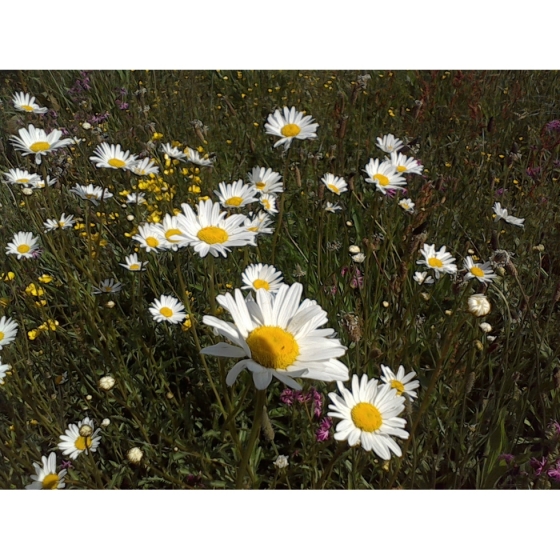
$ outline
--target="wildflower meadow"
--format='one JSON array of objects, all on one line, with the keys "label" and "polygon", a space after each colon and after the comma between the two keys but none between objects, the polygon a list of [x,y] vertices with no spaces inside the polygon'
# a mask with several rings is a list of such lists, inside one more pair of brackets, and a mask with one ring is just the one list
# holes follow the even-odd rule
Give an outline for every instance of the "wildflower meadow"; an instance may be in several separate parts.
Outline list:
[{"label": "wildflower meadow", "polygon": [[0,71],[0,489],[552,489],[560,487],[560,112],[560,77],[550,71],[144,71]]}]

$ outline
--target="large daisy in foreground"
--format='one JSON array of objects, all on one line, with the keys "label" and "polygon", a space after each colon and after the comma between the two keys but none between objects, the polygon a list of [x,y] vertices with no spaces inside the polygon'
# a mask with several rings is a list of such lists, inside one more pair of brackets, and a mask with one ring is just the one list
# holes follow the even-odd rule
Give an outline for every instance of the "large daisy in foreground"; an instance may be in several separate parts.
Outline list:
[{"label": "large daisy in foreground", "polygon": [[317,137],[316,131],[318,127],[318,123],[312,123],[314,117],[308,116],[304,116],[302,112],[296,111],[295,107],[289,108],[284,106],[282,113],[278,110],[268,116],[267,122],[265,126],[266,133],[281,137],[281,139],[274,144],[275,148],[283,144],[285,145],[285,149],[289,148],[293,139],[312,139]]},{"label": "large daisy in foreground", "polygon": [[235,297],[228,293],[217,297],[218,304],[228,311],[235,323],[226,322],[213,316],[204,315],[203,322],[235,345],[220,343],[203,349],[202,354],[242,359],[230,369],[226,379],[228,385],[232,385],[242,370],[247,369],[252,372],[255,385],[258,390],[266,389],[274,376],[290,387],[298,390],[302,387],[292,378],[306,378],[327,381],[348,380],[348,368],[337,359],[345,354],[346,349],[334,335],[334,329],[320,329],[327,321],[327,313],[314,301],[307,299],[300,303],[303,285],[296,283],[290,286],[283,284],[275,295],[264,289],[257,290],[256,301],[250,296],[244,299],[241,290],[235,290]]},{"label": "large daisy in foreground", "polygon": [[47,135],[43,129],[36,128],[31,124],[27,129],[22,128],[18,131],[19,137],[12,135],[11,141],[17,151],[21,151],[24,155],[35,155],[35,163],[40,166],[41,160],[41,156],[46,154],[56,149],[61,148],[73,143],[73,139],[61,139],[62,133],[60,130],[54,130]]},{"label": "large daisy in foreground", "polygon": [[388,384],[378,385],[378,381],[374,379],[368,381],[368,377],[364,374],[361,379],[355,374],[352,379],[352,392],[345,388],[342,383],[338,382],[338,389],[342,396],[335,393],[329,393],[329,397],[333,403],[328,408],[332,410],[327,415],[341,420],[336,427],[335,439],[341,441],[347,440],[350,447],[360,444],[367,452],[372,450],[381,458],[388,461],[391,457],[391,452],[400,457],[402,453],[399,446],[391,436],[396,436],[404,439],[408,439],[408,434],[404,429],[407,420],[397,417],[404,409],[404,398],[397,395],[397,391]]}]

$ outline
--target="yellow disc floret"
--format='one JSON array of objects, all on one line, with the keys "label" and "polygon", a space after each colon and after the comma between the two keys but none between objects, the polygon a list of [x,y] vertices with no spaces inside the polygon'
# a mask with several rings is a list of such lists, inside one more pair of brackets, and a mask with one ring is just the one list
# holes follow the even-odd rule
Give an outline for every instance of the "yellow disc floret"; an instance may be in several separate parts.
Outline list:
[{"label": "yellow disc floret", "polygon": [[57,474],[47,474],[49,475],[45,476],[42,482],[42,489],[46,489],[50,490],[57,489],[58,487],[59,482],[59,478]]},{"label": "yellow disc floret", "polygon": [[398,397],[399,395],[400,397],[405,390],[405,388],[402,382],[398,381],[397,379],[393,379],[392,381],[391,379],[391,387],[397,390]]},{"label": "yellow disc floret", "polygon": [[248,336],[246,341],[251,351],[252,359],[263,367],[279,370],[284,370],[295,362],[300,353],[299,346],[294,336],[280,327],[274,326],[261,326],[253,330]]},{"label": "yellow disc floret", "polygon": [[208,226],[203,228],[198,232],[197,237],[202,241],[210,245],[222,243],[226,242],[229,238],[228,233],[224,229],[214,226]]},{"label": "yellow disc floret", "polygon": [[443,262],[439,259],[435,257],[430,257],[428,260],[428,265],[433,268],[442,268],[443,266]]},{"label": "yellow disc floret", "polygon": [[124,167],[126,164],[123,160],[116,158],[110,158],[107,163],[111,166],[113,167],[120,168]]},{"label": "yellow disc floret", "polygon": [[471,274],[472,274],[477,277],[484,277],[485,275],[484,271],[479,267],[477,266],[473,266],[470,270]]},{"label": "yellow disc floret", "polygon": [[233,196],[226,200],[225,203],[226,204],[230,206],[239,207],[243,202],[243,197]]},{"label": "yellow disc floret", "polygon": [[253,287],[257,290],[263,288],[267,290],[270,290],[270,286],[268,282],[264,280],[260,279],[256,279],[253,283]]},{"label": "yellow disc floret", "polygon": [[51,145],[47,142],[43,141],[38,141],[29,146],[29,149],[35,153],[36,153],[49,150],[50,146]]},{"label": "yellow disc floret", "polygon": [[362,402],[352,408],[351,413],[351,417],[356,427],[366,432],[373,432],[379,429],[383,423],[382,417],[378,409],[370,403]]},{"label": "yellow disc floret", "polygon": [[382,187],[386,187],[390,182],[389,178],[387,176],[378,173],[373,176],[373,179],[378,181],[378,182]]},{"label": "yellow disc floret", "polygon": [[285,124],[287,125],[283,126],[280,132],[285,137],[294,137],[298,135],[301,131],[301,129],[298,125],[294,124]]}]

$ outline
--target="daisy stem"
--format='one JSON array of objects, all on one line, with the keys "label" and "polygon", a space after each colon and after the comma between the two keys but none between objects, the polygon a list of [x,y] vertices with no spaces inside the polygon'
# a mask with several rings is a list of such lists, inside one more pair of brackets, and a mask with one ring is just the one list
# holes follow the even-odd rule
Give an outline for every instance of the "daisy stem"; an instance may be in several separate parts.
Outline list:
[{"label": "daisy stem", "polygon": [[266,390],[257,390],[256,398],[255,411],[252,429],[248,440],[240,463],[238,469],[236,479],[236,489],[242,489],[243,485],[244,476],[257,439],[260,431],[263,415],[264,408],[266,405]]},{"label": "daisy stem", "polygon": [[[271,261],[269,262],[273,265],[275,264],[275,260],[276,248],[279,235],[282,228],[283,216],[284,212],[285,188],[281,194],[279,202],[279,208],[278,219],[272,242]],[[289,169],[290,155],[289,150],[286,156],[283,178],[285,187],[287,174]]]},{"label": "daisy stem", "polygon": [[345,443],[346,442],[339,442],[337,448],[330,461],[327,465],[323,472],[323,473],[315,486],[316,489],[323,489],[326,481],[329,479],[335,464],[342,455],[345,450],[350,451]]},{"label": "daisy stem", "polygon": [[210,306],[211,314],[215,316],[216,314],[216,307],[215,286],[215,281],[214,274],[215,276],[214,265],[214,257],[211,255],[209,255],[209,264],[208,269],[210,302]]}]

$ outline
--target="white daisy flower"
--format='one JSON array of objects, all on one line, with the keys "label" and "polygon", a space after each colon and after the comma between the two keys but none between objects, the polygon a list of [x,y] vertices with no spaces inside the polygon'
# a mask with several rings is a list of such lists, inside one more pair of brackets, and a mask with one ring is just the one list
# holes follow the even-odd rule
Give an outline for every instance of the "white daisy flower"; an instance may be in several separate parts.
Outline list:
[{"label": "white daisy flower", "polygon": [[401,149],[404,145],[402,141],[391,134],[389,134],[382,137],[377,137],[377,146],[386,153],[390,153],[395,152]]},{"label": "white daisy flower", "polygon": [[337,204],[333,204],[329,202],[326,202],[324,208],[325,212],[336,213],[342,210],[341,206]]},{"label": "white daisy flower", "polygon": [[142,160],[134,162],[130,168],[133,173],[140,176],[151,175],[149,174],[158,175],[160,172],[159,167],[153,163],[153,159],[147,157]]},{"label": "white daisy flower", "polygon": [[64,435],[60,435],[58,448],[62,451],[63,455],[69,455],[71,460],[76,459],[83,451],[87,455],[89,451],[94,452],[97,450],[102,436],[97,436],[101,429],[94,430],[94,422],[87,417],[77,424],[70,424]]},{"label": "white daisy flower", "polygon": [[2,172],[5,177],[5,182],[16,185],[29,186],[35,186],[37,182],[41,180],[41,177],[37,174],[16,168],[17,169],[11,169],[7,172]]},{"label": "white daisy flower", "polygon": [[335,393],[328,393],[333,404],[329,405],[329,416],[341,419],[336,428],[335,439],[339,441],[347,440],[350,447],[360,444],[367,452],[372,450],[381,458],[388,461],[391,457],[391,452],[399,458],[402,453],[400,447],[391,436],[407,439],[409,434],[403,429],[406,424],[406,420],[397,416],[404,410],[404,398],[398,394],[389,384],[378,385],[378,381],[374,379],[369,380],[365,373],[360,380],[357,374],[352,377],[352,392],[345,388],[341,382],[337,383],[338,389],[342,396]]},{"label": "white daisy flower", "polygon": [[102,281],[99,287],[93,287],[93,295],[107,294],[117,293],[122,290],[122,283],[118,282],[113,279],[107,279]]},{"label": "white daisy flower", "polygon": [[187,315],[185,312],[185,307],[177,298],[170,296],[163,295],[158,299],[157,299],[150,305],[149,310],[156,322],[160,322],[164,321],[176,324],[184,321]]},{"label": "white daisy flower", "polygon": [[415,203],[413,203],[411,199],[407,198],[408,199],[401,199],[398,204],[402,208],[407,212],[412,213],[414,212]]},{"label": "white daisy flower", "polygon": [[31,475],[31,478],[34,482],[26,486],[26,489],[37,490],[51,490],[62,489],[66,486],[64,481],[64,477],[67,473],[67,469],[63,469],[57,473],[56,462],[56,453],[52,451],[48,457],[42,456],[42,465],[34,462],[35,475]]},{"label": "white daisy flower", "polygon": [[235,298],[229,293],[217,297],[218,304],[228,311],[233,319],[234,323],[227,322],[212,316],[203,316],[203,323],[215,329],[218,334],[227,338],[233,345],[222,342],[203,349],[202,354],[224,357],[242,358],[229,372],[226,379],[227,385],[232,385],[242,370],[248,369],[252,372],[255,385],[258,390],[266,389],[274,376],[288,386],[300,390],[300,385],[292,378],[305,378],[325,381],[348,380],[348,368],[335,358],[343,356],[347,350],[334,335],[334,329],[318,329],[327,322],[327,313],[314,301],[307,299],[300,303],[303,285],[296,283],[290,286],[283,284],[275,294],[263,289],[256,290],[256,302],[250,294],[244,299],[241,290],[235,290]]},{"label": "white daisy flower", "polygon": [[511,225],[515,225],[519,227],[524,227],[523,223],[525,219],[515,217],[509,215],[507,209],[501,207],[501,204],[498,202],[496,202],[493,209],[496,214],[495,221],[499,221],[499,219],[502,219]]},{"label": "white daisy flower", "polygon": [[44,155],[56,149],[64,147],[72,143],[72,139],[60,139],[63,133],[59,130],[53,130],[48,136],[43,129],[39,129],[30,124],[27,129],[22,128],[18,131],[19,137],[12,134],[11,141],[16,150],[20,151],[25,155],[35,155],[35,163],[40,166],[41,160],[41,155]]},{"label": "white daisy flower", "polygon": [[145,195],[142,193],[130,193],[132,194],[127,194],[126,199],[126,203],[129,204],[142,204],[146,202]]},{"label": "white daisy flower", "polygon": [[180,150],[176,147],[172,147],[170,143],[161,146],[161,151],[167,156],[171,159],[175,159],[179,161],[186,162],[186,155]]},{"label": "white daisy flower", "polygon": [[429,276],[427,272],[424,272],[416,271],[413,278],[419,285],[428,284],[433,284],[435,281],[433,277]]},{"label": "white daisy flower", "polygon": [[321,180],[326,186],[329,190],[335,194],[339,195],[348,190],[346,181],[343,178],[337,177],[334,174],[328,173],[323,176]]},{"label": "white daisy flower", "polygon": [[125,258],[126,263],[118,263],[123,267],[131,271],[141,271],[146,269],[148,262],[140,262],[136,253],[133,253]]},{"label": "white daisy flower", "polygon": [[275,193],[279,193],[283,191],[283,184],[281,175],[270,168],[258,167],[254,167],[248,175],[249,184],[262,193],[270,194]]},{"label": "white daisy flower", "polygon": [[397,173],[407,173],[422,174],[423,168],[424,168],[418,161],[411,157],[407,158],[406,155],[395,152],[392,152],[390,162],[396,169]]},{"label": "white daisy flower", "polygon": [[181,243],[181,238],[177,236],[183,233],[183,231],[180,226],[177,216],[167,214],[165,215],[161,224],[161,230],[168,244],[168,248],[170,248],[176,251],[179,247]]},{"label": "white daisy flower", "polygon": [[254,196],[258,193],[255,188],[249,185],[244,184],[242,180],[239,180],[231,184],[227,184],[224,182],[219,182],[219,191],[213,191],[218,197],[222,206],[226,208],[240,208],[258,200],[257,196]]},{"label": "white daisy flower", "polygon": [[274,214],[278,213],[276,206],[276,196],[272,194],[262,194],[259,200],[260,204],[262,205],[266,212],[270,214]]},{"label": "white daisy flower", "polygon": [[417,392],[415,391],[419,386],[420,384],[418,380],[413,380],[417,373],[413,371],[405,375],[405,369],[401,364],[396,375],[388,366],[381,365],[382,372],[382,376],[381,378],[383,382],[388,384],[397,391],[398,396],[404,395],[408,396],[411,401],[417,397]]},{"label": "white daisy flower", "polygon": [[446,251],[446,247],[442,246],[439,251],[435,251],[435,245],[429,245],[425,244],[421,252],[424,257],[424,260],[418,260],[415,264],[423,264],[434,271],[436,279],[440,278],[441,273],[453,274],[457,273],[457,266],[452,263],[456,260],[450,253]]},{"label": "white daisy flower", "polygon": [[89,158],[92,162],[96,163],[96,167],[109,168],[115,169],[130,170],[137,164],[137,156],[131,155],[129,151],[122,151],[120,144],[115,145],[111,145],[106,142],[104,142],[94,149],[94,155]]},{"label": "white daisy flower", "polygon": [[259,211],[258,213],[250,213],[248,217],[244,220],[243,227],[247,230],[245,231],[253,232],[257,234],[272,234],[274,230],[268,226],[272,223],[272,219],[267,213],[263,211]]},{"label": "white daisy flower", "polygon": [[16,255],[19,261],[23,258],[34,258],[34,253],[38,246],[38,238],[33,236],[33,234],[29,232],[18,232],[12,237],[12,242],[7,244],[6,253]]},{"label": "white daisy flower", "polygon": [[191,148],[186,147],[184,151],[186,155],[188,161],[192,163],[196,166],[203,167],[209,167],[213,166],[214,161],[210,158],[206,157],[201,158],[199,152]]},{"label": "white daisy flower", "polygon": [[91,184],[84,186],[77,184],[74,188],[70,189],[70,192],[85,200],[92,202],[95,206],[99,205],[100,201],[109,199],[113,197],[113,194],[106,189]]},{"label": "white daisy flower", "polygon": [[40,114],[44,114],[48,112],[48,109],[44,107],[40,107],[35,101],[35,97],[23,92],[19,92],[14,94],[12,100],[14,106],[16,110],[29,113]]},{"label": "white daisy flower", "polygon": [[386,195],[388,190],[405,190],[401,185],[406,184],[406,179],[401,174],[397,173],[396,169],[388,160],[380,163],[378,159],[371,158],[363,171],[369,176],[364,180],[368,183],[375,184],[378,190]]},{"label": "white daisy flower", "polygon": [[[11,370],[13,366],[6,364],[2,364],[1,358],[0,360],[0,384],[3,384],[3,380],[5,377],[7,372]],[[2,346],[0,342],[0,350]],[[0,333],[2,332],[0,329]]]},{"label": "white daisy flower", "polygon": [[44,189],[47,185],[50,186],[54,185],[57,181],[57,179],[51,179],[49,175],[47,175],[46,180],[45,180],[41,178],[37,181],[34,183],[33,188]]},{"label": "white daisy flower", "polygon": [[258,264],[249,265],[242,274],[242,279],[245,285],[242,288],[242,290],[252,289],[256,291],[260,289],[264,289],[273,293],[277,292],[279,288],[283,283],[282,272],[270,265]]},{"label": "white daisy flower", "polygon": [[177,216],[180,228],[183,232],[180,236],[182,240],[181,246],[190,245],[203,258],[209,253],[216,257],[220,255],[225,257],[232,247],[240,247],[248,245],[256,245],[254,232],[250,232],[242,225],[247,218],[242,213],[226,217],[226,212],[221,212],[220,203],[209,200],[199,201],[196,215],[188,204],[182,203],[183,214]]},{"label": "white daisy flower", "polygon": [[7,346],[14,341],[18,331],[18,325],[13,319],[4,317],[0,318],[0,350],[3,346]]},{"label": "white daisy flower", "polygon": [[49,219],[43,223],[46,232],[53,231],[57,229],[64,229],[71,228],[75,222],[73,215],[66,216],[64,212],[59,220],[53,219]]},{"label": "white daisy flower", "polygon": [[295,107],[289,108],[284,106],[282,113],[278,110],[268,116],[267,122],[265,126],[266,133],[281,137],[281,139],[274,144],[274,148],[284,144],[284,149],[288,149],[293,139],[296,138],[301,140],[306,139],[313,139],[317,137],[316,131],[318,127],[318,123],[312,123],[314,117],[308,116],[304,116],[302,112],[296,111]]},{"label": "white daisy flower", "polygon": [[467,270],[467,274],[465,276],[465,280],[475,278],[482,283],[491,283],[493,279],[499,277],[493,271],[491,263],[489,262],[478,264],[474,262],[473,258],[469,256],[465,258],[464,262],[464,266]]},{"label": "white daisy flower", "polygon": [[133,236],[132,239],[138,241],[143,248],[148,252],[168,249],[169,245],[163,233],[163,230],[160,224],[149,223],[139,226],[138,233]]}]

